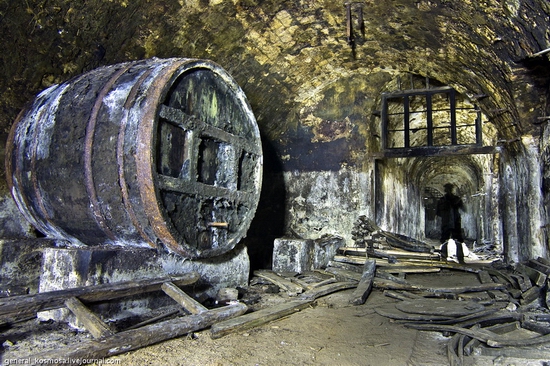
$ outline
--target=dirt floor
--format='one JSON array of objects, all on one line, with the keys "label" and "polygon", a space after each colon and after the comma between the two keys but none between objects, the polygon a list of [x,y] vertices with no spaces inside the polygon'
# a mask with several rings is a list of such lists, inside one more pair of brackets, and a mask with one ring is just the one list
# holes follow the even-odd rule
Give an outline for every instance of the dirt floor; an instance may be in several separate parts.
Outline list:
[{"label": "dirt floor", "polygon": [[[313,306],[289,316],[245,332],[231,334],[219,339],[211,339],[208,330],[116,357],[123,364],[144,364],[191,365],[372,365],[378,366],[413,365],[448,365],[447,347],[450,337],[443,336],[441,332],[419,331],[407,328],[401,323],[378,315],[374,309],[378,306],[399,301],[385,296],[381,291],[374,289],[364,305],[354,306],[347,303],[353,290],[342,291],[318,299]],[[438,274],[408,276],[409,281],[420,284],[429,284],[435,287],[470,285],[476,278],[474,274],[451,271],[444,271]],[[464,359],[464,365],[547,365],[546,360],[535,360],[501,357],[475,356]]]},{"label": "dirt floor", "polygon": [[[337,292],[317,299],[311,306],[296,313],[249,330],[234,333],[213,340],[208,329],[103,360],[105,364],[136,365],[225,365],[374,365],[379,366],[392,365],[448,365],[447,347],[450,337],[438,332],[419,331],[405,327],[403,323],[386,318],[376,313],[375,308],[382,305],[401,301],[385,296],[379,289],[374,289],[364,305],[354,306],[348,302],[353,289]],[[451,270],[444,270],[437,274],[408,275],[406,279],[413,283],[426,284],[436,287],[469,285],[477,280],[474,274]],[[527,350],[523,359],[504,356],[470,356],[464,358],[464,365],[548,365],[545,359],[530,359]],[[29,344],[22,340],[10,339],[9,333],[4,333],[4,351],[2,364],[25,364],[24,354],[29,352]],[[49,348],[72,342],[77,343],[90,338],[86,332],[46,333],[44,342]],[[293,299],[284,293],[263,293],[254,306],[265,307]],[[30,348],[36,353],[36,341]]]},{"label": "dirt floor", "polygon": [[352,291],[346,290],[320,299],[312,306],[287,317],[248,331],[228,335],[223,338],[212,340],[207,330],[193,334],[192,337],[180,338],[118,357],[122,364],[135,364],[141,360],[147,360],[151,364],[190,365],[374,365],[380,366],[391,365],[444,365],[447,361],[444,345],[444,338],[436,334],[423,334],[394,323],[374,312],[373,307],[389,300],[378,291],[374,291],[366,304],[361,306],[350,306],[347,301]]}]

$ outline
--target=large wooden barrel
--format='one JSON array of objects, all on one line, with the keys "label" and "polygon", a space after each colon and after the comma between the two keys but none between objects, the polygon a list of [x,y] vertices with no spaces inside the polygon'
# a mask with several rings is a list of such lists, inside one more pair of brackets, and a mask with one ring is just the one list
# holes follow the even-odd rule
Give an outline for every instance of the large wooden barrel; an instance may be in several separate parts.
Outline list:
[{"label": "large wooden barrel", "polygon": [[259,131],[253,114],[244,93],[229,74],[212,61],[176,58],[143,60],[98,68],[64,83],[52,86],[38,95],[32,104],[21,113],[13,125],[7,146],[6,160],[8,183],[17,205],[27,219],[47,237],[67,239],[79,244],[164,247],[188,258],[212,257],[229,251],[245,236],[255,213],[260,194],[262,167],[262,151]]}]

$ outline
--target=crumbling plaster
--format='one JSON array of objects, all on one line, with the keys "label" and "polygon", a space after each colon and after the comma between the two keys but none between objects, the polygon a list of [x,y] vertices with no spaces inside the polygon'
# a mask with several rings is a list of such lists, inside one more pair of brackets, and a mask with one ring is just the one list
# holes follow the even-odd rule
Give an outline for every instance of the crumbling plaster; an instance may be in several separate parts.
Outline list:
[{"label": "crumbling plaster", "polygon": [[[379,96],[397,76],[413,74],[439,81],[478,101],[503,151],[498,162],[463,159],[432,161],[439,174],[431,173],[433,185],[449,165],[467,188],[467,194],[487,194],[480,213],[490,217],[486,224],[491,229],[480,229],[484,240],[504,241],[510,261],[546,254],[548,244],[546,235],[548,156],[547,132],[542,136],[540,118],[547,115],[548,81],[548,57],[531,55],[550,46],[548,24],[550,8],[546,0],[512,1],[487,1],[409,0],[367,1],[354,5],[352,15],[355,39],[354,45],[347,44],[344,2],[300,0],[290,2],[243,0],[88,1],[79,3],[63,0],[46,1],[36,0],[20,4],[2,0],[0,4],[3,55],[0,87],[2,91],[0,127],[5,133],[24,104],[42,89],[100,65],[143,58],[180,56],[210,59],[222,65],[239,83],[247,95],[263,135],[264,149],[270,149],[272,164],[265,164],[264,192],[280,191],[271,185],[281,185],[285,195],[262,195],[257,216],[270,219],[254,222],[247,240],[265,246],[260,237],[267,231],[269,237],[293,234],[311,237],[329,233],[349,238],[352,225],[359,214],[376,215],[375,188],[375,160],[370,157],[377,144]],[[422,238],[422,218],[418,216],[423,181],[410,179],[414,171],[399,166],[399,161],[384,161],[387,175],[382,177],[387,200],[379,218],[384,229]],[[358,5],[363,9],[363,28],[359,22]],[[270,229],[282,216],[285,224]],[[471,161],[481,173],[471,173]]]}]

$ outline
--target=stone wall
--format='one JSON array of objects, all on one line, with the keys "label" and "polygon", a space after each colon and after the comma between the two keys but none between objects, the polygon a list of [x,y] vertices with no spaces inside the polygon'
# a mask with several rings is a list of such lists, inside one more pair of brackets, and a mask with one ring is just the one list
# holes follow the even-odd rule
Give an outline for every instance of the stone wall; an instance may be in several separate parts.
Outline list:
[{"label": "stone wall", "polygon": [[542,185],[543,164],[539,150],[539,141],[531,136],[525,136],[521,140],[512,142],[502,159],[501,194],[502,217],[504,236],[504,246],[507,259],[513,263],[531,258],[544,257],[548,256],[548,240],[546,226],[547,218],[544,202],[545,192]]}]

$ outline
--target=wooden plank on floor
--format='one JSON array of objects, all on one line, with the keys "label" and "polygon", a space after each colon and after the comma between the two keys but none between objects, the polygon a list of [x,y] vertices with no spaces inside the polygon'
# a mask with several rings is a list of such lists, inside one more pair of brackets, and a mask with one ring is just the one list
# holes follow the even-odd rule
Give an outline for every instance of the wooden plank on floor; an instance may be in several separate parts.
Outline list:
[{"label": "wooden plank on floor", "polygon": [[278,286],[284,291],[286,291],[289,296],[296,296],[304,291],[303,287],[281,276],[272,271],[266,270],[257,270],[253,272],[255,276],[265,279]]},{"label": "wooden plank on floor", "polygon": [[293,300],[267,308],[243,315],[214,324],[211,328],[211,337],[215,339],[219,338],[231,333],[247,330],[256,327],[299,311],[309,306],[312,301],[306,300]]},{"label": "wooden plank on floor", "polygon": [[361,279],[362,274],[359,272],[349,270],[342,268],[330,267],[326,267],[326,272],[330,273],[335,276],[335,278],[339,281],[347,281],[351,280],[356,281],[360,281]]},{"label": "wooden plank on floor", "polygon": [[465,286],[445,287],[430,287],[419,285],[410,284],[410,285],[380,280],[375,278],[374,287],[386,290],[397,290],[420,291],[424,291],[431,294],[458,294],[472,292],[477,292],[495,290],[502,290],[506,289],[506,285],[494,283]]},{"label": "wooden plank on floor", "polygon": [[333,267],[340,268],[360,273],[362,273],[362,266],[358,265],[341,262],[333,261],[329,261],[327,267]]},{"label": "wooden plank on floor", "polygon": [[484,270],[482,270],[477,273],[479,279],[481,283],[492,283],[494,282],[490,275],[488,271]]},{"label": "wooden plank on floor", "polygon": [[450,366],[462,366],[461,356],[463,355],[463,350],[460,344],[461,337],[464,336],[459,333],[455,333],[447,343],[447,355]]},{"label": "wooden plank on floor", "polygon": [[469,329],[456,326],[448,325],[424,324],[406,324],[405,327],[427,331],[443,331],[454,332],[466,335],[472,338],[475,338],[489,345],[489,346],[498,348],[511,346],[512,347],[517,347],[532,346],[550,342],[550,335],[545,335],[526,338],[519,338],[513,339],[504,335],[496,334],[495,332],[480,328],[481,329]]},{"label": "wooden plank on floor", "polygon": [[321,286],[312,290],[309,290],[303,293],[300,297],[300,299],[305,300],[314,300],[318,298],[329,294],[335,292],[351,288],[357,287],[357,282],[353,281],[347,282],[338,282]]},{"label": "wooden plank on floor", "polygon": [[353,256],[341,255],[335,255],[333,259],[334,261],[352,264],[357,264],[362,265],[366,262],[366,257]]},{"label": "wooden plank on floor", "polygon": [[365,262],[363,273],[357,287],[352,294],[349,303],[355,305],[359,305],[364,304],[369,295],[371,291],[373,286],[373,282],[376,268],[376,262],[370,259]]},{"label": "wooden plank on floor", "polygon": [[337,251],[343,255],[348,255],[362,257],[368,257],[370,253],[377,254],[381,255],[383,258],[390,257],[394,257],[398,259],[418,259],[437,260],[441,259],[439,255],[434,253],[414,252],[409,251],[400,249],[371,249],[355,247],[340,247]]},{"label": "wooden plank on floor", "polygon": [[410,273],[437,273],[441,271],[441,268],[435,267],[413,266],[407,266],[395,265],[393,266],[381,266],[376,270],[380,272],[393,273],[397,274],[401,273],[405,274]]}]

